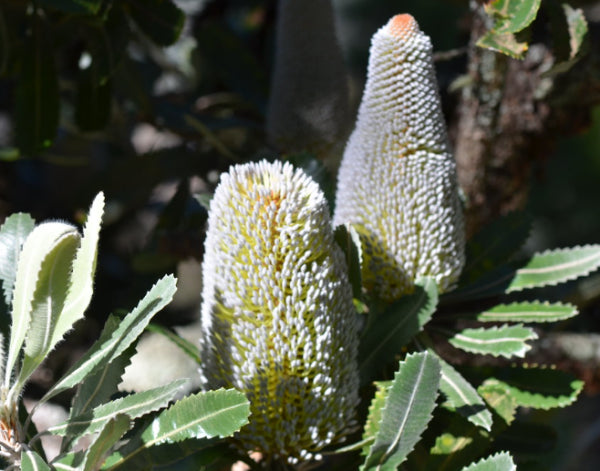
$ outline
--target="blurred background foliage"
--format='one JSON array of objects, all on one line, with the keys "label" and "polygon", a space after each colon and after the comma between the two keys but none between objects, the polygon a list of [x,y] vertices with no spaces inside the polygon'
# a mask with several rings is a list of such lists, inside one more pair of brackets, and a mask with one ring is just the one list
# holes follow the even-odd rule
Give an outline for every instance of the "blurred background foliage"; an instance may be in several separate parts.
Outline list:
[{"label": "blurred background foliage", "polygon": [[[101,243],[95,296],[89,315],[91,320],[73,341],[88,344],[109,312],[134,303],[161,273],[188,269],[190,282],[181,287],[182,297],[161,320],[174,326],[195,319],[200,288],[197,269],[181,262],[201,261],[207,204],[220,172],[235,163],[275,156],[265,143],[264,124],[273,59],[276,0],[1,0],[0,5],[0,218],[17,211],[29,212],[39,221],[52,217],[79,221],[92,198],[100,189],[106,193],[108,203]],[[596,108],[591,125],[581,128],[578,135],[561,137],[559,145],[541,161],[536,161],[529,208],[535,219],[528,251],[600,242],[600,109]],[[409,11],[432,40],[436,52],[459,50],[451,59],[436,62],[445,111],[451,121],[458,98],[449,86],[466,71],[466,55],[459,52],[469,41],[469,3],[465,0],[334,0],[339,37],[350,72],[353,101],[356,106],[364,83],[370,36],[394,14]],[[580,285],[570,284],[561,295],[574,297],[583,307],[583,314],[568,328],[585,332],[600,332],[600,275],[596,274]],[[566,420],[563,434],[576,436],[585,421],[569,408],[559,420]],[[600,6],[595,2],[582,2],[591,28],[600,18]],[[600,411],[597,399],[584,401],[591,410]],[[56,365],[69,354],[56,351]],[[571,455],[557,462],[566,467]]]}]

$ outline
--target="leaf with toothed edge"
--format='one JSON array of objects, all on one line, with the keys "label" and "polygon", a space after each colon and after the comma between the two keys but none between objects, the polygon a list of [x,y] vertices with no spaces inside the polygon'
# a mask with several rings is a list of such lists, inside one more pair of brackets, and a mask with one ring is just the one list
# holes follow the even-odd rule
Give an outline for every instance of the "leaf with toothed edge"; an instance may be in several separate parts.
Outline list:
[{"label": "leaf with toothed edge", "polygon": [[32,450],[26,447],[24,447],[21,452],[21,471],[51,471],[51,469],[42,458],[42,457]]},{"label": "leaf with toothed edge", "polygon": [[463,468],[462,471],[516,471],[517,468],[510,454],[506,452],[500,452]]},{"label": "leaf with toothed edge", "polygon": [[600,244],[553,250],[535,254],[523,268],[518,269],[515,276],[506,290],[508,293],[525,289],[554,285],[587,275],[600,267]]},{"label": "leaf with toothed edge", "polygon": [[537,334],[531,329],[520,324],[511,326],[505,325],[499,327],[485,328],[468,328],[450,338],[449,342],[455,347],[471,353],[480,354],[489,354],[496,357],[501,356],[506,358],[517,357],[523,357],[531,347],[525,341],[537,339]]},{"label": "leaf with toothed edge", "polygon": [[379,427],[364,464],[360,467],[362,471],[373,470],[390,471],[395,470],[405,460],[416,444],[432,417],[432,412],[435,407],[441,373],[439,361],[432,355],[426,352],[407,355],[405,360],[400,363],[400,367],[387,391],[387,396]]},{"label": "leaf with toothed edge", "polygon": [[155,284],[133,310],[122,319],[110,322],[110,328],[103,331],[100,337],[76,364],[72,366],[65,376],[52,387],[40,402],[45,402],[55,395],[80,383],[85,377],[98,371],[104,363],[112,361],[124,352],[141,334],[152,318],[156,314],[170,302],[176,290],[176,278],[172,275],[166,275]]},{"label": "leaf with toothed edge", "polygon": [[577,307],[570,304],[542,302],[514,302],[516,303],[498,305],[483,312],[477,315],[477,320],[483,322],[520,322],[527,323],[554,322],[568,319],[578,314]]}]

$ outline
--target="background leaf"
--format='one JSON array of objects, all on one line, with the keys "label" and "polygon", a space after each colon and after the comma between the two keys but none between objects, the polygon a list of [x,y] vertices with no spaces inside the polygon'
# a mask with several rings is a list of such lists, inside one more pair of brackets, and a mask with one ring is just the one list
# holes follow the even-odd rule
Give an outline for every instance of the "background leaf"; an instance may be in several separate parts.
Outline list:
[{"label": "background leaf", "polygon": [[508,358],[515,356],[522,358],[531,347],[525,341],[530,340],[537,339],[537,334],[531,329],[518,324],[511,326],[504,325],[504,326],[488,328],[466,329],[450,338],[449,341],[455,347],[471,353],[484,354],[489,354],[496,357],[501,356]]},{"label": "background leaf", "polygon": [[525,289],[554,285],[586,275],[600,267],[600,244],[553,250],[535,254],[525,266],[516,271],[516,275],[508,287],[507,292],[519,291]]},{"label": "background leaf", "polygon": [[35,14],[30,17],[30,33],[25,43],[23,52],[21,56],[21,72],[17,83],[15,125],[17,146],[24,155],[32,155],[49,146],[55,138],[58,126],[59,112],[59,96],[58,83],[54,61],[55,56],[51,39],[45,19]]},{"label": "background leaf", "polygon": [[361,264],[362,266],[362,249],[359,236],[355,229],[349,224],[344,224],[335,228],[334,237],[337,244],[341,247],[346,259],[346,263],[348,268],[348,274],[352,289],[354,298],[359,299],[362,297]]},{"label": "background leaf", "polygon": [[493,30],[499,33],[516,33],[522,30],[531,24],[536,17],[542,0],[494,0],[485,4],[486,13],[495,19]]},{"label": "background leaf", "polygon": [[178,39],[183,27],[185,19],[185,14],[170,0],[127,0],[131,17],[143,32],[158,45],[163,46],[167,46],[172,44]]},{"label": "background leaf", "polygon": [[98,13],[102,2],[101,0],[38,0],[40,6],[49,7],[69,13],[94,14]]},{"label": "background leaf", "polygon": [[428,352],[409,355],[400,364],[400,368],[387,392],[388,393],[379,428],[364,464],[361,470],[395,470],[404,461],[419,439],[431,418],[431,413],[435,406],[441,371],[439,361]]},{"label": "background leaf", "polygon": [[539,302],[517,302],[506,305],[502,304],[489,309],[477,315],[477,320],[484,322],[521,322],[525,323],[538,322],[553,322],[568,319],[578,314],[577,308],[570,304]]}]

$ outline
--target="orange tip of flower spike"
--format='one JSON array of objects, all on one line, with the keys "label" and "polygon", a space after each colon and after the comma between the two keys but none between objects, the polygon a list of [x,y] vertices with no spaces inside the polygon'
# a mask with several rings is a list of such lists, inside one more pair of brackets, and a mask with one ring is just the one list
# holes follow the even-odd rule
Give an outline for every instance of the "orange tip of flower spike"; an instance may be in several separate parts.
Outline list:
[{"label": "orange tip of flower spike", "polygon": [[392,36],[399,39],[406,39],[420,30],[418,24],[412,15],[408,14],[399,14],[390,19],[387,25],[387,32]]}]

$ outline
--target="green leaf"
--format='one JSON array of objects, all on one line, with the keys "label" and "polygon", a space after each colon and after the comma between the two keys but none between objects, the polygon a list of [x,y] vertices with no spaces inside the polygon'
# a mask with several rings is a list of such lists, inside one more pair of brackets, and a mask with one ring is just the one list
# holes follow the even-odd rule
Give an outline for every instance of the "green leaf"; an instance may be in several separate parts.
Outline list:
[{"label": "green leaf", "polygon": [[130,419],[135,419],[165,407],[175,396],[188,379],[180,379],[167,385],[123,397],[96,407],[90,411],[47,429],[48,433],[55,435],[81,436],[93,433],[103,428],[109,420],[117,414],[126,414]]},{"label": "green leaf", "polygon": [[517,468],[508,452],[501,452],[472,464],[462,469],[462,471],[516,471]]},{"label": "green leaf", "polygon": [[568,27],[569,36],[570,54],[569,58],[574,59],[580,51],[586,35],[588,31],[588,25],[583,12],[580,8],[576,9],[572,7],[567,3],[562,4],[566,18]]},{"label": "green leaf", "polygon": [[177,334],[176,332],[168,328],[158,324],[153,324],[149,324],[147,329],[148,331],[160,334],[164,336],[170,340],[199,365],[201,362],[201,354],[198,346]]},{"label": "green leaf", "polygon": [[20,466],[21,471],[51,471],[51,469],[45,461],[34,451],[26,447],[24,447],[21,452],[21,468]]},{"label": "green leaf", "polygon": [[127,0],[131,17],[143,32],[158,45],[163,46],[167,46],[176,42],[183,28],[185,18],[185,14],[170,0]]},{"label": "green leaf", "polygon": [[21,152],[26,155],[36,154],[40,150],[50,146],[56,135],[59,117],[59,94],[57,77],[54,61],[55,55],[47,25],[44,19],[37,15],[32,15],[27,39],[21,56],[21,71],[17,82],[16,94],[15,137],[17,145]]},{"label": "green leaf", "polygon": [[76,228],[72,225],[60,222],[47,222],[39,225],[30,233],[24,243],[19,257],[13,295],[11,336],[10,340],[5,373],[5,388],[9,388],[11,376],[21,349],[27,335],[30,325],[33,300],[43,263],[47,255],[63,240],[79,236]]},{"label": "green leaf", "polygon": [[526,211],[510,213],[495,220],[483,228],[470,239],[466,246],[466,260],[459,284],[461,287],[477,281],[484,275],[491,272],[507,262],[523,245],[528,238],[531,228],[531,217]]},{"label": "green leaf", "polygon": [[524,29],[531,24],[536,17],[542,0],[494,0],[485,4],[486,13],[495,19],[493,30],[499,33],[516,33]]},{"label": "green leaf", "polygon": [[534,288],[557,284],[584,276],[600,267],[600,244],[553,250],[535,254],[525,266],[517,271],[515,276],[507,289],[507,293],[530,288]]},{"label": "green leaf", "polygon": [[96,265],[98,241],[104,206],[104,196],[101,191],[95,198],[90,208],[79,248],[73,262],[69,288],[64,308],[52,333],[51,345],[53,346],[62,339],[66,332],[71,329],[74,323],[83,317],[84,313],[88,306],[93,293],[93,284]]},{"label": "green leaf", "polygon": [[385,311],[378,315],[374,319],[367,327],[362,337],[359,352],[361,380],[365,383],[376,377],[382,370],[382,366],[386,365],[395,355],[400,353],[402,349],[422,328],[431,318],[437,306],[438,298],[437,286],[434,280],[430,278],[426,278],[417,282],[414,293],[404,297],[390,305]]},{"label": "green leaf", "polygon": [[493,30],[488,32],[477,41],[476,46],[503,53],[513,58],[522,59],[525,53],[528,49],[528,44],[525,42],[519,42],[513,33],[498,33]]},{"label": "green leaf", "polygon": [[68,236],[62,237],[45,256],[38,275],[38,279],[31,305],[31,322],[25,340],[24,355],[22,364],[15,387],[20,388],[34,371],[44,360],[53,347],[52,337],[53,331],[59,320],[64,308],[66,295],[69,284],[70,267],[81,237],[77,232],[71,232]]},{"label": "green leaf", "polygon": [[484,322],[521,322],[525,323],[540,322],[552,322],[564,320],[572,317],[578,314],[577,308],[570,304],[539,302],[517,302],[506,305],[502,304],[489,309],[477,315],[477,320]]},{"label": "green leaf", "polygon": [[101,6],[102,0],[38,0],[39,6],[49,7],[69,13],[93,14],[97,14]]},{"label": "green leaf", "polygon": [[335,228],[334,235],[335,242],[342,248],[345,256],[349,279],[351,284],[354,298],[359,299],[362,297],[361,264],[362,266],[362,249],[359,235],[353,227],[349,224],[343,224]]},{"label": "green leaf", "polygon": [[511,326],[504,325],[499,327],[485,328],[468,328],[459,333],[455,334],[449,341],[452,345],[467,352],[479,354],[489,354],[496,357],[501,356],[508,358],[515,356],[522,357],[532,347],[525,342],[529,340],[537,339],[537,334],[530,328],[518,324]]},{"label": "green leaf", "polygon": [[56,383],[44,397],[42,401],[46,401],[55,395],[78,384],[87,376],[95,373],[124,352],[137,338],[143,331],[153,316],[166,306],[171,300],[176,290],[176,278],[168,274],[156,283],[139,303],[134,310],[123,319],[117,321],[113,320],[108,322],[110,328],[104,330],[99,340],[84,354],[82,358],[71,367],[65,376]]},{"label": "green leaf", "polygon": [[547,410],[554,408],[564,407],[574,402],[583,388],[584,383],[571,375],[560,370],[545,368],[516,368],[498,370],[493,377],[485,380],[479,388],[480,392],[485,398],[485,388],[495,387],[502,388],[513,398],[518,406]]},{"label": "green leaf", "polygon": [[497,381],[492,381],[490,382],[485,382],[477,388],[478,392],[485,400],[490,407],[508,424],[512,423],[515,417],[518,406],[516,399],[510,394],[508,387],[504,384]]},{"label": "green leaf", "polygon": [[392,381],[383,381],[381,382],[375,382],[376,391],[368,409],[368,415],[364,427],[363,436],[358,448],[362,448],[362,452],[365,456],[368,455],[369,449],[374,441],[376,436],[379,431],[379,427],[382,419],[382,414],[388,395],[389,389],[392,384]]},{"label": "green leaf", "polygon": [[11,305],[19,255],[23,244],[30,232],[34,229],[35,221],[29,214],[21,213],[15,213],[6,218],[0,229],[0,278],[2,282],[4,297],[7,306]]},{"label": "green leaf", "polygon": [[475,425],[481,427],[487,431],[491,430],[493,420],[490,412],[486,407],[484,402],[475,389],[466,379],[448,363],[438,358],[441,366],[441,373],[440,390],[446,396],[448,404],[461,415]]},{"label": "green leaf", "polygon": [[119,413],[112,417],[105,423],[103,428],[85,452],[83,462],[80,468],[83,471],[91,471],[98,470],[105,460],[110,451],[121,437],[127,432],[130,427],[130,416]]},{"label": "green leaf", "polygon": [[160,413],[142,433],[139,440],[133,440],[117,452],[107,464],[106,469],[116,469],[127,464],[138,455],[143,453],[149,448],[165,443],[183,442],[188,439],[195,439],[230,436],[247,423],[251,405],[242,393],[234,390],[219,389],[214,391],[201,392],[184,398],[177,402],[168,409]]},{"label": "green leaf", "polygon": [[439,361],[429,353],[424,352],[410,355],[402,362],[389,389],[378,430],[373,444],[370,448],[369,453],[361,470],[395,470],[406,458],[420,438],[431,418],[431,414],[435,406],[441,371]]}]

